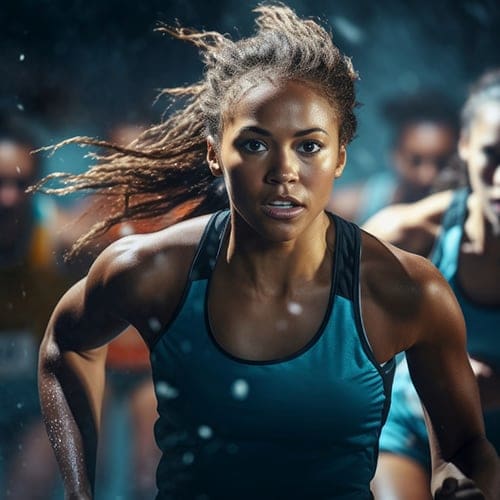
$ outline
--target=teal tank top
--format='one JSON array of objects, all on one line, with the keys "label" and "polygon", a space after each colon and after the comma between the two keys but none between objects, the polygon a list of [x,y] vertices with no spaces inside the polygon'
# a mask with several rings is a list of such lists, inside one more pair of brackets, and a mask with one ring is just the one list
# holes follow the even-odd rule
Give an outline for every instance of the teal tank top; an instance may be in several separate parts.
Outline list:
[{"label": "teal tank top", "polygon": [[487,306],[474,303],[466,296],[457,279],[457,273],[461,244],[463,236],[463,229],[467,214],[467,202],[470,192],[468,187],[455,192],[452,202],[443,219],[441,232],[430,258],[449,283],[455,294],[464,314],[467,330],[467,348],[470,355],[478,358],[499,369],[500,365],[500,306]]},{"label": "teal tank top", "polygon": [[373,498],[368,487],[376,466],[379,435],[388,410],[394,366],[393,360],[382,367],[378,365],[367,342],[360,315],[359,285],[360,232],[358,227],[335,216],[336,232],[335,262],[328,308],[322,324],[310,342],[299,351],[285,358],[262,362],[239,359],[224,351],[212,335],[207,317],[207,291],[229,218],[228,211],[215,214],[207,225],[191,269],[187,287],[174,317],[152,349],[151,358],[159,418],[155,425],[155,436],[162,455],[157,471],[158,499],[206,499],[326,499],[361,500]]}]

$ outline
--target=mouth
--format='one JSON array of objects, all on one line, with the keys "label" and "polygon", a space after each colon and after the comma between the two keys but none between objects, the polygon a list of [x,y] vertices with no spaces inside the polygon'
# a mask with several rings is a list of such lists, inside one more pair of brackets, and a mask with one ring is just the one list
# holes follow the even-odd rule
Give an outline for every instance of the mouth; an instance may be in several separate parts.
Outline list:
[{"label": "mouth", "polygon": [[279,197],[270,200],[263,204],[262,207],[263,212],[268,216],[272,218],[282,220],[291,219],[298,216],[305,210],[305,206],[296,199],[292,197]]}]

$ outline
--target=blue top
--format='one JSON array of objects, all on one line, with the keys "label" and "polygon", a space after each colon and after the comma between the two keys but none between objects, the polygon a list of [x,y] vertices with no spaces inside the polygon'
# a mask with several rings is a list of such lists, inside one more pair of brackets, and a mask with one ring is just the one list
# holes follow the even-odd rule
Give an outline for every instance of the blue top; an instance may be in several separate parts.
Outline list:
[{"label": "blue top", "polygon": [[336,232],[335,259],[329,305],[321,326],[310,342],[297,352],[285,358],[261,362],[240,359],[228,353],[218,344],[211,331],[207,316],[207,299],[211,276],[229,219],[229,212],[220,212],[211,219],[203,236],[191,270],[188,284],[174,319],[152,349],[151,360],[160,417],[155,426],[156,440],[163,454],[156,474],[160,499],[208,498],[221,499],[318,499],[328,498],[360,500],[372,498],[368,487],[376,466],[379,434],[388,410],[394,363],[390,361],[382,368],[377,364],[367,341],[361,320],[359,298],[359,272],[360,236],[358,227],[335,216]]},{"label": "blue top", "polygon": [[467,214],[467,201],[470,193],[468,188],[457,190],[451,204],[444,217],[442,230],[430,258],[449,283],[455,294],[464,314],[467,330],[467,347],[470,355],[486,362],[495,367],[500,369],[500,306],[487,306],[475,303],[466,296],[458,280],[457,274],[464,224]]}]

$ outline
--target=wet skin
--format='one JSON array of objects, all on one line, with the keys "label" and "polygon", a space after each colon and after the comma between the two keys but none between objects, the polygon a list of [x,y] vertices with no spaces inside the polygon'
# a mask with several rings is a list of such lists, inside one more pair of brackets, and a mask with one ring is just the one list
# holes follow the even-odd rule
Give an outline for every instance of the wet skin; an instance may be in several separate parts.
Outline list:
[{"label": "wet skin", "polygon": [[[345,161],[345,148],[339,144],[335,109],[315,88],[293,81],[273,84],[266,82],[246,90],[224,116],[224,129],[220,141],[208,137],[208,162],[214,175],[223,175],[230,196],[231,223],[213,273],[208,296],[209,317],[218,342],[229,352],[244,359],[265,360],[280,358],[303,347],[315,333],[326,312],[332,277],[335,228],[325,210],[333,180],[341,174]],[[52,317],[41,347],[40,366],[41,399],[48,427],[64,475],[67,491],[78,491],[89,497],[93,481],[96,439],[102,395],[105,344],[131,323],[152,347],[173,316],[184,291],[190,266],[208,219],[203,217],[182,222],[157,233],[129,236],[111,245],[99,256],[87,276],[63,297]],[[485,489],[491,489],[497,473],[488,444],[484,442],[477,390],[466,354],[463,318],[450,290],[438,272],[424,259],[399,250],[363,232],[360,285],[363,319],[377,362],[388,361],[397,351],[406,350],[415,382],[437,428],[441,454],[451,457]],[[478,457],[480,473],[466,461],[472,455]],[[287,329],[279,329],[275,318],[289,320]],[[65,434],[72,439],[58,440],[61,426],[57,422],[63,422]],[[89,421],[96,424],[84,436],[80,430]]]}]

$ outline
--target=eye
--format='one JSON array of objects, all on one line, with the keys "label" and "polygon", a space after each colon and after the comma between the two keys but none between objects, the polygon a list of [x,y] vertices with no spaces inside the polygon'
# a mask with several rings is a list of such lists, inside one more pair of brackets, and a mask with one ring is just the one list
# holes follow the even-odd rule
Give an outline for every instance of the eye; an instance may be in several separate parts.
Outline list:
[{"label": "eye", "polygon": [[309,140],[301,143],[299,145],[297,149],[299,152],[307,154],[312,154],[316,153],[320,151],[322,147],[322,145],[316,141]]},{"label": "eye", "polygon": [[263,142],[259,140],[255,139],[251,139],[244,141],[241,143],[241,147],[246,151],[252,153],[257,153],[261,152],[266,151],[268,150],[267,145]]},{"label": "eye", "polygon": [[496,165],[500,163],[500,151],[498,150],[494,147],[490,146],[487,146],[483,148],[484,152],[488,162]]}]

